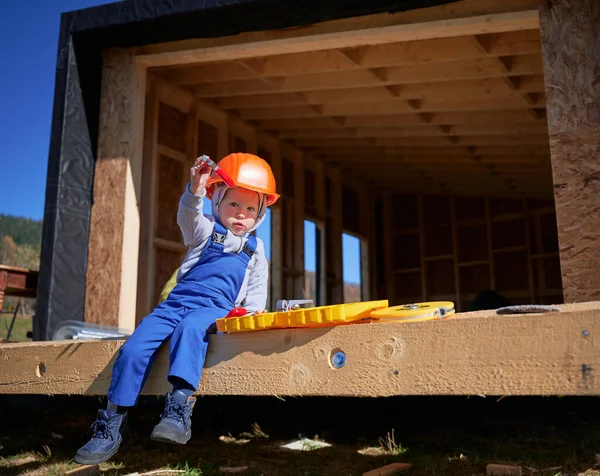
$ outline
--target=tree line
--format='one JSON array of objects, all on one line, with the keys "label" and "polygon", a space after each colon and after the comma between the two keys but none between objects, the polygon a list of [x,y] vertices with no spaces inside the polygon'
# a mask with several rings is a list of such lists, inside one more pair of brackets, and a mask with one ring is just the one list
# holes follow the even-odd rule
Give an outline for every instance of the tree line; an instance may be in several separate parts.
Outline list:
[{"label": "tree line", "polygon": [[39,266],[42,234],[42,220],[38,220],[10,215],[0,214],[0,264],[38,270]]}]

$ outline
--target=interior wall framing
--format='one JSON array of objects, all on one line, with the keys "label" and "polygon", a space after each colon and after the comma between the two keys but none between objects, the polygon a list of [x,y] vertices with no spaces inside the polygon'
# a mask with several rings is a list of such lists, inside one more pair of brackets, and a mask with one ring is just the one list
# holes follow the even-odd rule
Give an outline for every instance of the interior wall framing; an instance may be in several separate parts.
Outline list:
[{"label": "interior wall framing", "polygon": [[[143,196],[138,275],[139,279],[137,313],[138,322],[156,305],[161,289],[181,263],[186,251],[176,224],[176,213],[179,197],[189,179],[189,168],[197,156],[202,153],[219,158],[235,150],[261,154],[271,164],[282,198],[272,209],[272,225],[270,291],[269,308],[273,307],[277,299],[302,298],[304,289],[304,261],[305,169],[304,154],[298,149],[268,134],[262,133],[246,122],[205,101],[195,99],[189,92],[170,84],[163,79],[150,75],[146,95],[147,105],[145,118]],[[325,218],[325,172],[321,161],[307,158],[307,163],[317,171],[318,187],[315,196],[321,207],[321,219]],[[334,247],[341,253],[341,233]]]},{"label": "interior wall framing", "polygon": [[326,305],[326,283],[325,262],[326,258],[325,241],[326,226],[327,206],[325,195],[325,167],[323,161],[316,159],[309,153],[304,153],[304,196],[305,218],[314,222],[317,230],[316,235],[315,249],[316,259],[315,282],[316,305]]},{"label": "interior wall framing", "polygon": [[503,198],[412,194],[387,192],[384,197],[384,234],[386,238],[386,273],[387,295],[393,305],[427,301],[452,301],[460,311],[468,311],[476,294],[481,291],[493,290],[504,296],[513,304],[539,303],[544,304],[560,303],[563,299],[559,260],[555,210],[552,201]]}]

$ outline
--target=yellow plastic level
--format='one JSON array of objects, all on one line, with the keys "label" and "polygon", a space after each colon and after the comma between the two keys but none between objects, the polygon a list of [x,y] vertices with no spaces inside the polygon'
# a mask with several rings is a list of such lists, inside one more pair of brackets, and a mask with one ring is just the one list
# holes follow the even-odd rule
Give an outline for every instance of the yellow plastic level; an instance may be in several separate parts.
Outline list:
[{"label": "yellow plastic level", "polygon": [[349,323],[364,319],[369,319],[374,310],[386,308],[390,305],[387,300],[362,302],[338,305],[325,306],[310,308],[303,308],[295,310],[217,319],[216,323],[218,332],[238,332],[285,328],[312,327],[322,327]]},{"label": "yellow plastic level", "polygon": [[387,321],[395,321],[410,322],[439,319],[448,317],[455,313],[454,303],[442,301],[440,302],[428,302],[400,305],[372,311],[370,315],[371,319],[379,319]]}]

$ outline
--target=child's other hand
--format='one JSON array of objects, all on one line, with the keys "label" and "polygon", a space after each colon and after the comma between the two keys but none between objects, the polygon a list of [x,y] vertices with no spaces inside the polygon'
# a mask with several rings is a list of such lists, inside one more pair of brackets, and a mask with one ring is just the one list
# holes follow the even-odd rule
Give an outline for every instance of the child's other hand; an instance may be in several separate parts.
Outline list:
[{"label": "child's other hand", "polygon": [[269,312],[266,309],[261,311],[256,311],[256,314],[264,314]]},{"label": "child's other hand", "polygon": [[200,196],[204,191],[207,182],[210,176],[212,171],[210,167],[206,164],[198,157],[193,165],[190,170],[190,192],[195,195]]}]

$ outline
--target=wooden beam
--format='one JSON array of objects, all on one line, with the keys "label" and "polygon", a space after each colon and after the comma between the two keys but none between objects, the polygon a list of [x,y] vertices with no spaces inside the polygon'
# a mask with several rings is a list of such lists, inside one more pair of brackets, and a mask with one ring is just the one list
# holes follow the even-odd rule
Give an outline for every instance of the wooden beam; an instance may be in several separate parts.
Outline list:
[{"label": "wooden beam", "polygon": [[[271,208],[271,255],[270,280],[271,284],[269,309],[273,309],[277,301],[283,293],[283,265],[283,232],[281,200]],[[282,174],[281,141],[269,134],[258,132],[258,147],[267,151],[270,156],[269,163],[276,180],[278,194],[282,192]]]},{"label": "wooden beam", "polygon": [[[280,54],[247,60],[265,77],[280,77],[304,74],[355,70],[360,67],[369,68],[388,66],[408,66],[428,63],[453,62],[491,56],[539,55],[541,49],[538,29],[525,31],[504,32],[486,35],[485,41],[489,46],[487,52],[481,54],[469,47],[469,40],[465,37],[461,37],[426,40],[377,45],[360,46],[350,49],[313,51],[289,54]],[[159,68],[154,71],[175,84],[186,85],[250,79],[256,78],[256,73],[234,59],[229,62],[221,62],[186,66]],[[437,65],[442,68],[447,65]]]},{"label": "wooden beam", "polygon": [[541,135],[494,135],[488,136],[478,135],[455,137],[441,135],[437,137],[433,136],[425,137],[412,136],[402,137],[381,137],[329,138],[298,139],[294,142],[298,147],[317,148],[336,147],[367,147],[371,145],[383,147],[434,147],[475,146],[501,146],[508,147],[514,145],[544,145],[548,143],[548,136],[540,134]]},{"label": "wooden beam", "polygon": [[157,188],[157,161],[159,146],[157,142],[158,130],[159,100],[159,86],[154,75],[149,75],[147,85],[144,132],[142,194],[146,199],[141,201],[140,208],[140,233],[137,300],[136,305],[136,325],[140,322],[154,306],[154,287],[155,265],[154,245],[155,215],[156,210],[154,199]]},{"label": "wooden beam", "polygon": [[498,6],[488,3],[487,11],[491,12],[505,9],[506,13],[495,13],[473,16],[471,5],[465,6],[465,10],[471,9],[470,15],[460,8],[451,9],[433,8],[426,12],[404,12],[392,15],[384,14],[326,22],[298,29],[286,29],[264,32],[249,32],[216,39],[212,38],[182,41],[137,47],[138,60],[151,67],[192,63],[218,61],[331,49],[348,48],[369,44],[379,44],[459,36],[535,29],[539,28],[539,18],[537,10],[513,11],[509,5]]},{"label": "wooden beam", "polygon": [[342,239],[343,227],[342,212],[343,206],[342,183],[342,174],[340,169],[328,165],[325,169],[326,178],[325,185],[328,189],[327,196],[330,201],[327,208],[326,234],[330,236],[325,240],[326,246],[326,263],[325,261],[326,270],[327,294],[326,299],[329,304],[339,304],[344,302],[343,254],[342,249]]},{"label": "wooden beam", "polygon": [[[450,319],[417,323],[398,323],[342,326],[317,329],[298,329],[211,336],[207,360],[198,393],[204,395],[345,396],[440,395],[600,395],[600,379],[595,378],[595,371],[600,365],[600,344],[594,336],[600,334],[599,302],[563,306],[560,314],[497,316],[488,311],[460,315]],[[114,360],[123,341],[64,341],[52,342],[6,344],[0,347],[0,394],[46,394],[106,395]],[[162,347],[142,394],[161,395],[170,390],[166,377],[168,368],[168,349]],[[337,370],[330,364],[331,354],[343,350],[347,358],[345,366]]]},{"label": "wooden beam", "polygon": [[[387,93],[384,97],[395,96],[405,99],[419,98],[426,95],[431,97],[444,96],[444,90],[457,89],[457,94],[465,94],[460,91],[469,91],[475,94],[480,90],[506,95],[511,93],[544,92],[544,86],[541,67],[527,70],[525,74],[506,69],[500,69],[494,62],[487,70],[478,64],[473,64],[473,69],[479,73],[472,75],[465,74],[453,63],[436,64],[432,70],[413,77],[406,77],[411,71],[405,67],[379,69],[377,75],[371,70],[362,70],[307,74],[275,78],[263,77],[259,80],[233,81],[196,85],[191,88],[198,97],[211,98],[222,98],[218,104],[225,108],[250,107],[259,105],[263,102],[276,100],[267,96],[272,92],[281,96],[282,106],[298,104],[294,101],[294,95],[280,93],[313,92],[304,96],[312,104],[324,102],[319,97],[319,93],[343,95],[350,92],[360,100],[360,95],[367,95],[369,91],[385,89]],[[337,102],[341,100],[328,96],[326,102]],[[377,88],[377,86],[397,86],[404,85],[398,88]],[[252,99],[253,95],[260,95],[260,100]]]},{"label": "wooden beam", "polygon": [[600,297],[600,228],[598,220],[600,205],[600,93],[597,80],[600,57],[600,46],[598,42],[600,23],[596,2],[568,2],[564,0],[558,0],[549,5],[544,4],[541,11],[541,32],[545,79],[548,98],[548,119],[560,253],[562,280],[565,302],[575,302]]},{"label": "wooden beam", "polygon": [[146,85],[146,68],[135,61],[132,49],[107,50],[103,60],[98,153],[94,177],[94,202],[91,212],[90,237],[86,281],[85,321],[131,329],[135,328],[140,224],[140,213],[143,148],[144,112]]},{"label": "wooden beam", "polygon": [[[503,80],[508,87],[515,92],[519,91],[524,102],[528,105],[532,105],[534,102],[534,97],[528,93],[528,91],[520,87],[520,79],[504,76]],[[486,36],[471,36],[469,38],[474,49],[483,53],[489,53],[489,45],[486,43],[491,39]],[[508,75],[510,71],[511,65],[510,58],[504,59],[494,57],[492,59],[499,71]],[[538,117],[536,111],[529,111],[536,120]]]}]

